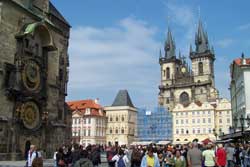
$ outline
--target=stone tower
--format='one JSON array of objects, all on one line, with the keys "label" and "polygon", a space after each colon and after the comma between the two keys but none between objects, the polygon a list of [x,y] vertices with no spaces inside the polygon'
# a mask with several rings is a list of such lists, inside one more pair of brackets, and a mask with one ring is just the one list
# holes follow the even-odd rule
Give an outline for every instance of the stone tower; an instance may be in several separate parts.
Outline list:
[{"label": "stone tower", "polygon": [[0,43],[0,134],[0,160],[12,159],[13,160],[26,157],[30,144],[35,144],[39,149],[46,150],[46,155],[50,158],[58,146],[65,143],[70,143],[71,137],[71,113],[65,103],[65,98],[67,95],[68,69],[69,65],[68,48],[68,44],[70,25],[52,4],[47,0],[5,0],[1,1],[0,10],[0,40],[5,42]]},{"label": "stone tower", "polygon": [[164,56],[160,54],[159,63],[161,67],[161,83],[159,87],[160,91],[158,97],[159,105],[162,105],[166,107],[171,111],[176,104],[180,103],[185,106],[193,102],[202,102],[214,100],[218,97],[218,93],[214,86],[214,62],[215,58],[213,50],[209,46],[208,37],[203,28],[200,20],[199,24],[195,39],[195,43],[196,47],[195,51],[192,50],[192,46],[190,46],[190,57],[192,64],[192,70],[189,66],[184,56],[182,56],[180,52],[178,59],[176,56],[175,47],[175,43],[172,36],[170,29],[168,29],[168,33],[164,48],[165,52]]},{"label": "stone tower", "polygon": [[196,47],[195,51],[192,50],[192,46],[190,46],[190,58],[192,62],[192,69],[194,76],[194,82],[200,83],[201,82],[210,82],[213,87],[214,85],[214,62],[215,58],[213,48],[210,48],[207,34],[203,29],[201,20],[199,21],[198,30],[195,36],[195,43]]}]

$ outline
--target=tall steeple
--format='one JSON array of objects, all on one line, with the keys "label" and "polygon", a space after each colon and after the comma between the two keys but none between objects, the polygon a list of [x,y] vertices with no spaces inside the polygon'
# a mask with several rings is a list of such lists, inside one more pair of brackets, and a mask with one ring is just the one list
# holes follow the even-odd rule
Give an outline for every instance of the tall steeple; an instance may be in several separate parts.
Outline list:
[{"label": "tall steeple", "polygon": [[165,43],[165,49],[164,47],[165,53],[165,57],[168,59],[174,58],[176,56],[175,53],[175,45],[172,35],[170,28],[168,28],[168,32],[167,39]]},{"label": "tall steeple", "polygon": [[201,53],[205,52],[205,51],[209,50],[209,45],[207,33],[205,32],[203,28],[201,19],[200,18],[198,26],[198,30],[195,36],[196,52]]}]

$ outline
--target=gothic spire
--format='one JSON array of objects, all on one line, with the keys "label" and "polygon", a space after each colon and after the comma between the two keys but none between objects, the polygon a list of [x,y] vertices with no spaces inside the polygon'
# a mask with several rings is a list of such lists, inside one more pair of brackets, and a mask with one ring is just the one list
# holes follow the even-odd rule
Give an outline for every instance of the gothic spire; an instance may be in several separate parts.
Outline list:
[{"label": "gothic spire", "polygon": [[196,51],[196,52],[201,53],[206,51],[209,50],[209,46],[207,33],[204,30],[202,25],[202,21],[200,20],[199,19],[198,30],[195,37]]},{"label": "gothic spire", "polygon": [[171,58],[175,57],[175,45],[172,35],[170,28],[168,28],[168,32],[167,39],[165,43],[165,49],[164,47],[165,51],[165,56],[167,59],[171,59]]}]

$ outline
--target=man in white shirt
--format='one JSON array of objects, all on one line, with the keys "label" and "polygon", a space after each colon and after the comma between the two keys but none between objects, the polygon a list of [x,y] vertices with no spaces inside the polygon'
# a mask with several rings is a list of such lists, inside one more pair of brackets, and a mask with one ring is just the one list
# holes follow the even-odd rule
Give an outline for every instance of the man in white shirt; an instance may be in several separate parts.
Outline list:
[{"label": "man in white shirt", "polygon": [[40,157],[37,151],[36,150],[36,146],[35,145],[31,145],[30,148],[29,152],[28,152],[27,167],[31,167],[32,165],[33,160],[36,158]]}]

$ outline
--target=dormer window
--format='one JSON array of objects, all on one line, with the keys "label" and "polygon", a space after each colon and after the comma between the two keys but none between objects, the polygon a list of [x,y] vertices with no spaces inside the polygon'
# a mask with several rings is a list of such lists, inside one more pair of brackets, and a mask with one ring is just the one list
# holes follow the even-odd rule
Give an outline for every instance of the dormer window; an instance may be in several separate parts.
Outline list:
[{"label": "dormer window", "polygon": [[85,116],[86,115],[90,115],[90,108],[86,108]]}]

